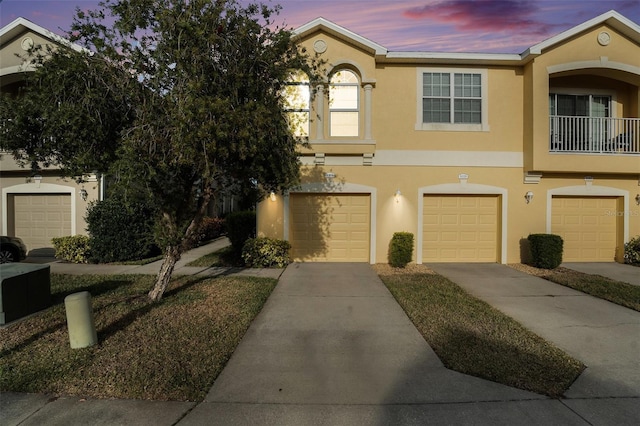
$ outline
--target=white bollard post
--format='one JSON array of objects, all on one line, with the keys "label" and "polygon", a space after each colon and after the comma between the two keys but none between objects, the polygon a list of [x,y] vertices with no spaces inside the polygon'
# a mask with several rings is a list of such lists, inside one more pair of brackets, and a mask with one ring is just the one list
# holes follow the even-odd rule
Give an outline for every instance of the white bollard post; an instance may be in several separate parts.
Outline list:
[{"label": "white bollard post", "polygon": [[91,303],[91,296],[89,292],[85,291],[83,292],[75,293],[65,297],[65,305],[70,345],[72,349],[83,348],[95,345],[97,342],[97,333],[95,327]]}]

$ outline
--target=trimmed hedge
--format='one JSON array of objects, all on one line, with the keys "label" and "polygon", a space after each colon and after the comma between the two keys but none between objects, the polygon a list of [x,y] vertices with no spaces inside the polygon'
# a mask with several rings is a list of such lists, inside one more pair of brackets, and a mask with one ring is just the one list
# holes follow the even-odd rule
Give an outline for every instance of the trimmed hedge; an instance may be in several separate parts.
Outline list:
[{"label": "trimmed hedge", "polygon": [[390,242],[389,253],[389,264],[394,267],[403,268],[412,260],[414,236],[412,233],[406,232],[395,232]]},{"label": "trimmed hedge", "polygon": [[262,237],[258,238],[251,238],[246,241],[243,247],[242,254],[242,258],[246,266],[250,267],[261,268],[277,267],[282,268],[290,263],[289,251],[291,247],[290,243],[287,241]]},{"label": "trimmed hedge", "polygon": [[92,204],[88,209],[86,218],[88,231],[91,238],[92,260],[98,263],[104,263],[137,260],[157,255],[161,252],[155,244],[154,233],[154,228],[156,212],[149,203],[142,201],[126,201],[119,197],[112,197]]},{"label": "trimmed hedge", "polygon": [[530,243],[530,246],[533,266],[545,269],[555,269],[562,263],[563,247],[563,241],[560,236],[552,234],[530,234],[527,239]]},{"label": "trimmed hedge", "polygon": [[90,238],[85,235],[73,235],[75,236],[56,237],[51,240],[55,249],[55,257],[73,263],[88,263],[91,257]]},{"label": "trimmed hedge", "polygon": [[624,263],[636,266],[640,266],[640,235],[633,238],[628,242],[624,246]]},{"label": "trimmed hedge", "polygon": [[230,213],[226,218],[226,227],[227,235],[231,243],[232,248],[235,253],[241,254],[245,242],[250,238],[254,238],[256,235],[256,213],[253,211],[242,211]]}]

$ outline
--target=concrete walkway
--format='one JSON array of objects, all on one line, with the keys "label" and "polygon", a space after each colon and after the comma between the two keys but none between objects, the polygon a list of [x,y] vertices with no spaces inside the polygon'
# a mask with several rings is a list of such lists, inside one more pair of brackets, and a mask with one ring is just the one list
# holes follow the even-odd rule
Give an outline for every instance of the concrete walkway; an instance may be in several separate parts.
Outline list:
[{"label": "concrete walkway", "polygon": [[520,424],[545,425],[635,425],[640,417],[640,385],[638,359],[640,320],[638,313],[513,270],[503,265],[432,265],[435,269],[588,364],[589,368],[570,390],[567,399],[557,400],[454,372],[445,368],[370,267],[365,264],[312,264],[291,264],[281,276],[279,283],[202,403],[183,402],[96,400],[64,397],[50,400],[44,395],[5,393],[0,395],[0,425],[128,425],[406,425],[443,424],[506,425]]},{"label": "concrete walkway", "polygon": [[594,424],[636,424],[640,416],[640,313],[539,278],[514,270],[504,265],[492,264],[428,264],[431,268],[515,319],[540,336],[553,343],[587,365],[587,369],[576,381],[565,395],[568,399],[563,402]]},{"label": "concrete walkway", "polygon": [[[226,275],[238,275],[268,277],[277,279],[284,269],[213,267],[191,267],[186,265],[203,256],[221,249],[230,245],[229,241],[225,236],[211,242],[183,253],[181,258],[176,264],[173,275],[205,275],[209,276]],[[32,257],[26,259],[26,263],[46,263],[50,265],[51,273],[76,275],[91,274],[106,275],[129,274],[147,274],[154,275],[158,273],[162,260],[143,265],[96,264],[78,264],[63,262],[53,258]]]},{"label": "concrete walkway", "polygon": [[582,419],[559,401],[451,371],[444,367],[368,264],[323,264],[290,264],[260,315],[256,319],[204,401],[180,421],[180,425],[218,424],[223,425],[387,425],[410,424],[585,424]]},{"label": "concrete walkway", "polygon": [[640,286],[640,267],[613,262],[597,262],[575,263],[561,263],[562,267],[589,274],[604,276],[604,277],[638,286]]}]

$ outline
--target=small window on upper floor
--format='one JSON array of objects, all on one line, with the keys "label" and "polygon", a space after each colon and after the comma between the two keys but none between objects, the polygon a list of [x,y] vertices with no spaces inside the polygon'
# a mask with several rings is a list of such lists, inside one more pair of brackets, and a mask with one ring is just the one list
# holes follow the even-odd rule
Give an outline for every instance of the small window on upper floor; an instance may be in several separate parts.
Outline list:
[{"label": "small window on upper floor", "polygon": [[416,130],[445,130],[478,131],[488,130],[488,124],[486,71],[452,70],[442,70],[438,69],[428,70],[418,70],[418,121],[416,125]]},{"label": "small window on upper floor", "polygon": [[330,79],[329,92],[330,128],[330,135],[333,137],[355,137],[359,136],[359,98],[360,86],[358,78],[355,73],[349,70],[340,70],[332,75]]},{"label": "small window on upper floor", "polygon": [[297,71],[292,73],[286,86],[285,86],[283,95],[284,99],[284,105],[292,132],[295,136],[304,137],[309,137],[310,109],[310,85],[308,76],[303,71]]}]

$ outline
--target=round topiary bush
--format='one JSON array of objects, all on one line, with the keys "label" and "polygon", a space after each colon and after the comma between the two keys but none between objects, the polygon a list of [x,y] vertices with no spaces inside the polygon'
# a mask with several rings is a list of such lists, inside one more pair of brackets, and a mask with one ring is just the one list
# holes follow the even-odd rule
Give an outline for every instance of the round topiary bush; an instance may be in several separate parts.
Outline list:
[{"label": "round topiary bush", "polygon": [[412,233],[406,232],[398,232],[394,233],[390,243],[389,252],[389,264],[393,267],[404,268],[412,259],[414,236]]},{"label": "round topiary bush", "polygon": [[562,263],[563,247],[563,241],[560,236],[552,234],[530,234],[527,239],[530,243],[531,254],[533,266],[545,269],[555,269]]}]

